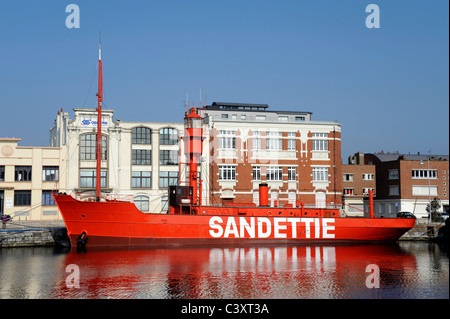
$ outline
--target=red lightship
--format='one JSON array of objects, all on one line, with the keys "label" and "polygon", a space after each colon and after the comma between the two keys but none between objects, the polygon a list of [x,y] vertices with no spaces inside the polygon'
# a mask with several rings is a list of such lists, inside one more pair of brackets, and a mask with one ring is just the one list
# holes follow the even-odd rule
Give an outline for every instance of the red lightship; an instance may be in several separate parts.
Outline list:
[{"label": "red lightship", "polygon": [[58,193],[53,195],[64,220],[72,246],[79,244],[90,246],[164,246],[236,244],[243,245],[266,244],[335,243],[395,241],[414,226],[415,219],[383,218],[374,218],[372,194],[370,194],[370,218],[340,217],[339,208],[306,208],[302,203],[294,207],[270,207],[268,200],[268,184],[260,184],[259,205],[251,204],[233,204],[226,206],[201,206],[201,193],[198,189],[197,163],[202,154],[203,138],[202,119],[194,107],[185,115],[185,133],[183,139],[186,155],[189,160],[189,183],[185,186],[169,186],[169,209],[167,214],[151,213],[144,213],[138,210],[133,202],[129,202],[102,198],[100,184],[101,119],[102,89],[102,61],[99,53],[99,82],[98,105],[96,199],[92,201],[84,201],[76,199],[70,195]]}]

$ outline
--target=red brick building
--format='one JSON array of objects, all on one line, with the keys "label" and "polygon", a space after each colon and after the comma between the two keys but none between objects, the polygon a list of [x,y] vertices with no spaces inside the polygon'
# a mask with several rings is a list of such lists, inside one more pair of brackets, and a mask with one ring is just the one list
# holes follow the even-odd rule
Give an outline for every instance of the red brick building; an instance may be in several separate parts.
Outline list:
[{"label": "red brick building", "polygon": [[203,175],[204,185],[207,189],[204,194],[209,194],[209,198],[205,199],[204,203],[223,205],[228,202],[237,202],[258,203],[259,199],[258,187],[261,182],[267,183],[269,187],[269,199],[272,206],[296,205],[300,202],[322,206],[340,203],[342,196],[341,147],[341,125],[334,122],[323,122],[311,121],[311,112],[268,111],[268,105],[261,104],[225,103],[215,102],[205,108],[204,113],[208,127],[207,137],[204,144],[204,158],[207,152],[209,168]]},{"label": "red brick building", "polygon": [[375,212],[378,216],[393,217],[397,212],[404,211],[409,211],[420,217],[424,217],[428,215],[425,209],[431,199],[438,197],[441,201],[442,206],[440,212],[449,210],[449,155],[423,155],[385,154],[377,153],[375,154],[365,154],[364,161],[368,164],[375,164],[376,168],[376,189]]},{"label": "red brick building", "polygon": [[343,198],[343,202],[347,205],[343,208],[347,214],[351,216],[364,216],[364,212],[368,212],[368,202],[369,190],[373,190],[374,198],[377,196],[376,185],[376,172],[375,165],[371,164],[365,164],[364,159],[364,154],[360,153],[357,153],[353,156],[349,157],[347,165],[342,165],[342,176]]}]

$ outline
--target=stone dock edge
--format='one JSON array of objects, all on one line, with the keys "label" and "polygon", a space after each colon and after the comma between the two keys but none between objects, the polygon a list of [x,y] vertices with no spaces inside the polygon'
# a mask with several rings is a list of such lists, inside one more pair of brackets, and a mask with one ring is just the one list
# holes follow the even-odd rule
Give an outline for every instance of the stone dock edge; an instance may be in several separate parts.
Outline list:
[{"label": "stone dock edge", "polygon": [[50,228],[44,229],[38,228],[22,229],[18,229],[0,230],[0,248],[17,247],[25,247],[48,246],[60,245],[65,246],[70,245],[69,240],[67,236],[67,232],[66,228],[59,227],[57,228]]}]

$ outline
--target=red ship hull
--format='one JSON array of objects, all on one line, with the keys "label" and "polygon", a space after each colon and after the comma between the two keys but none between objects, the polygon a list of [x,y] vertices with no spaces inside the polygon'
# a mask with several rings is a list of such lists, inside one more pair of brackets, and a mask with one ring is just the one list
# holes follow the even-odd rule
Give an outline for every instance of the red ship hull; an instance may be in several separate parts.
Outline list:
[{"label": "red ship hull", "polygon": [[251,207],[222,207],[196,206],[193,214],[157,214],[140,212],[133,203],[115,201],[97,202],[76,200],[71,195],[53,195],[65,222],[72,247],[76,246],[79,236],[85,232],[88,239],[87,246],[174,246],[236,244],[240,245],[269,244],[335,243],[395,241],[415,225],[415,219],[365,218],[352,218],[335,216],[337,211],[319,213],[313,210],[305,211],[297,208]]}]

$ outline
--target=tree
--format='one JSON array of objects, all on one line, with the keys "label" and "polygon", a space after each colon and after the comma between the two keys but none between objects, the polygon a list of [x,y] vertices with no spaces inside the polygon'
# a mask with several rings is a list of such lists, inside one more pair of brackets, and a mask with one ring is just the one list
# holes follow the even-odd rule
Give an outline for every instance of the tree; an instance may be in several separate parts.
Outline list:
[{"label": "tree", "polygon": [[[441,202],[439,198],[435,197],[431,202],[431,215],[432,221],[435,221],[437,216],[437,212],[441,207]],[[426,209],[427,212],[430,213],[430,203],[428,203]]]}]

